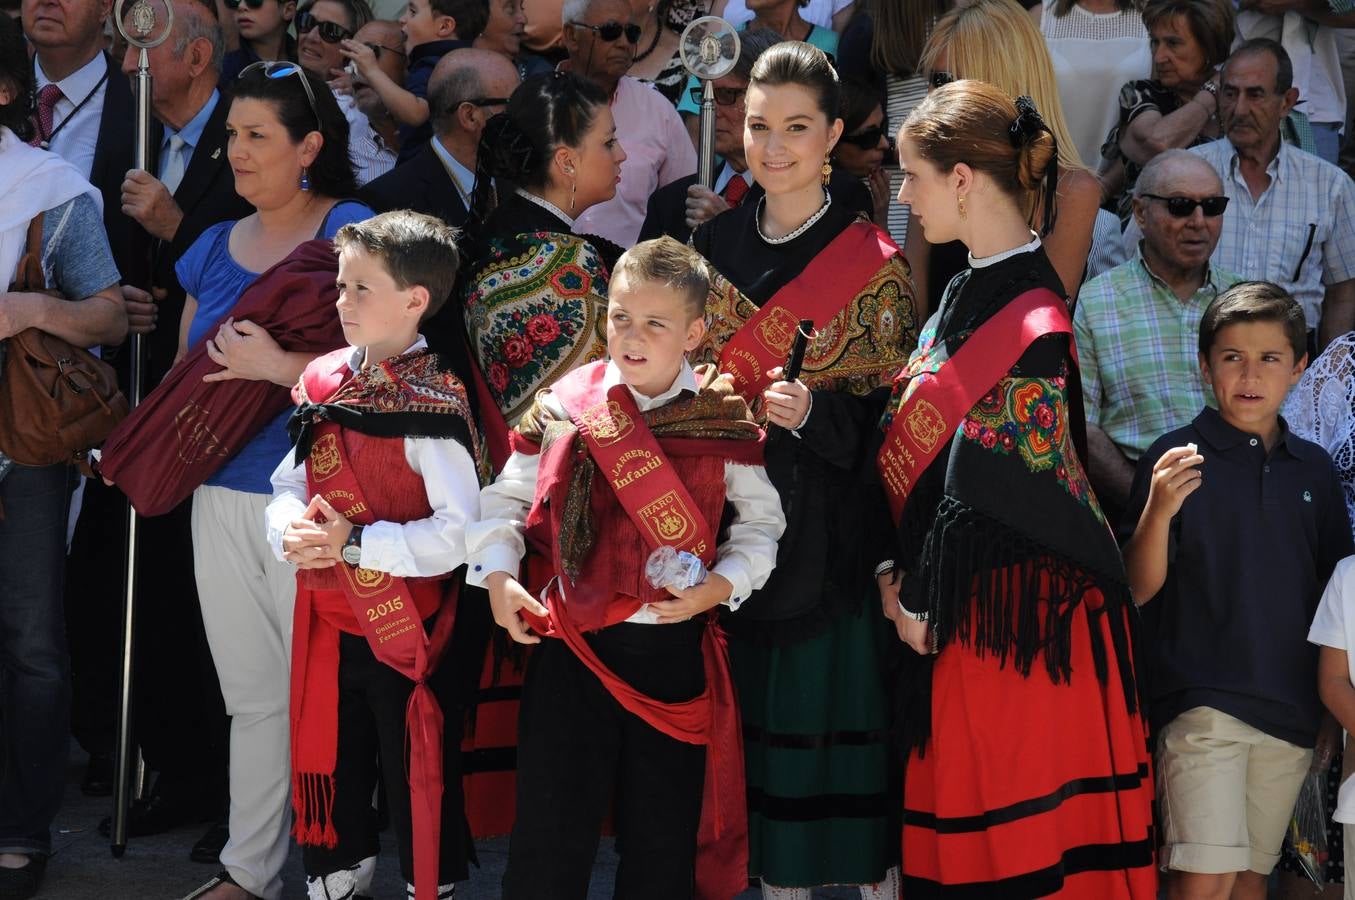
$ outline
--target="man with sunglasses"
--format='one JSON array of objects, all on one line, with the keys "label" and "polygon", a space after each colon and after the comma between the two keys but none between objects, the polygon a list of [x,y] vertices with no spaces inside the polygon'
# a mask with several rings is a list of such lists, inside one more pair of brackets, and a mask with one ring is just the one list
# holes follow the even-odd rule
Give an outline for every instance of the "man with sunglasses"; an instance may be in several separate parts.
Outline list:
[{"label": "man with sunglasses", "polygon": [[295,61],[297,57],[297,44],[288,29],[296,13],[296,0],[223,0],[227,10],[233,16],[239,39],[238,49],[226,54],[221,67],[220,84],[223,90],[228,90],[245,67],[261,60],[284,60]]},{"label": "man with sunglasses", "polygon": [[428,89],[434,136],[407,162],[367,185],[360,193],[360,198],[378,212],[407,208],[440,218],[451,226],[465,226],[475,179],[478,143],[488,117],[504,110],[507,100],[519,83],[518,72],[510,60],[496,52],[464,47],[445,55],[435,68]]},{"label": "man with sunglasses", "polygon": [[626,75],[633,61],[641,31],[628,0],[565,0],[562,16],[568,60],[562,64],[578,75],[592,80],[612,98],[611,106],[617,138],[626,154],[616,192],[612,200],[592,206],[576,219],[575,233],[596,234],[626,248],[636,243],[643,222],[647,200],[655,189],[696,172],[696,152],[674,107],[651,86]]},{"label": "man with sunglasses", "polygon": [[1116,521],[1129,499],[1137,461],[1159,436],[1188,424],[1214,398],[1201,379],[1197,355],[1199,325],[1206,309],[1218,294],[1243,279],[1209,262],[1220,236],[1229,202],[1216,171],[1205,161],[1183,149],[1169,149],[1147,163],[1134,187],[1133,216],[1143,236],[1130,260],[1083,284],[1073,316],[1088,430],[1089,477],[1110,521]]},{"label": "man with sunglasses", "polygon": [[[1302,305],[1308,326],[1310,359],[1332,339],[1355,328],[1355,186],[1340,168],[1281,140],[1280,124],[1298,100],[1293,66],[1285,49],[1275,41],[1259,38],[1238,46],[1222,69],[1218,112],[1225,137],[1190,149],[1207,161],[1220,176],[1229,203],[1213,262],[1250,279],[1266,280],[1281,286]],[[1136,229],[1131,221],[1126,238]]]}]

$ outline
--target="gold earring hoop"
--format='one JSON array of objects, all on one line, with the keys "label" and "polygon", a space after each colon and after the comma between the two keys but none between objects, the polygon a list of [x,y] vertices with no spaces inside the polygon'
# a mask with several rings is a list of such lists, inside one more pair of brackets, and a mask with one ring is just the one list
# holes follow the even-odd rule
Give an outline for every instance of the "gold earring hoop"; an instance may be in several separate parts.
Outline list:
[{"label": "gold earring hoop", "polygon": [[827,187],[830,181],[832,170],[830,155],[826,153],[823,165],[821,171],[821,177],[822,185]]}]

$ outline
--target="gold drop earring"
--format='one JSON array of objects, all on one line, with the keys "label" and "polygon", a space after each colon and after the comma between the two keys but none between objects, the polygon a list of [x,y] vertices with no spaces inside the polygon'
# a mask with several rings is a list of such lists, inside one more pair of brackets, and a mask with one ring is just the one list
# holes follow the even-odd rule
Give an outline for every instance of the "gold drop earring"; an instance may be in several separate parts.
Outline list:
[{"label": "gold drop earring", "polygon": [[967,211],[965,205],[965,198],[963,195],[958,197],[957,202],[959,216],[961,220],[967,219]]},{"label": "gold drop earring", "polygon": [[828,187],[832,172],[832,168],[830,158],[830,154],[826,153],[823,165],[821,171],[822,186]]}]

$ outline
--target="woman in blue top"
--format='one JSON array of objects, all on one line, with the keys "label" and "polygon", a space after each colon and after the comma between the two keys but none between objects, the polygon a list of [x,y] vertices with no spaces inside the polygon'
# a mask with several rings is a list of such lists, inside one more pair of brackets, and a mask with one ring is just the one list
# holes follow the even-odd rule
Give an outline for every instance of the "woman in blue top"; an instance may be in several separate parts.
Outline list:
[{"label": "woman in blue top", "polygon": [[[288,689],[295,581],[292,567],[275,559],[265,540],[262,514],[271,496],[270,474],[289,449],[284,412],[267,425],[194,494],[192,525],[196,577],[206,632],[231,721],[229,840],[220,855],[224,870],[201,897],[205,900],[236,900],[253,896],[274,900],[281,896],[280,870],[287,856],[290,812]],[[277,62],[247,68],[236,83],[227,123],[229,156],[238,193],[258,210],[240,221],[221,223],[206,230],[177,263],[176,272],[188,295],[181,324],[179,355],[205,339],[210,357],[225,368],[206,378],[265,380],[290,388],[312,356],[284,351],[262,328],[247,320],[223,319],[250,283],[309,239],[332,236],[342,225],[372,216],[366,205],[341,199],[356,193],[355,175],[348,156],[348,125],[325,83],[291,63]]]}]

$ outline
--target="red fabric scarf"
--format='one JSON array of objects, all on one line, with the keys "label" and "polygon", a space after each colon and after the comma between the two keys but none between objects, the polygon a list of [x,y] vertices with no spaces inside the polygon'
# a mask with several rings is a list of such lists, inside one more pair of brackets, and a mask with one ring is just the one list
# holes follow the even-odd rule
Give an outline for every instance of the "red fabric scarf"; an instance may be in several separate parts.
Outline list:
[{"label": "red fabric scarf", "polygon": [[[141,515],[160,515],[176,507],[289,406],[289,390],[266,381],[236,380],[204,383],[201,377],[222,369],[207,356],[204,337],[114,431],[103,445],[99,474],[117,484]],[[325,353],[345,343],[335,310],[337,262],[329,240],[312,240],[299,245],[289,256],[251,282],[227,315],[237,320],[248,319],[266,330],[285,351]],[[216,335],[216,325],[204,332],[207,337]]]}]

